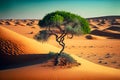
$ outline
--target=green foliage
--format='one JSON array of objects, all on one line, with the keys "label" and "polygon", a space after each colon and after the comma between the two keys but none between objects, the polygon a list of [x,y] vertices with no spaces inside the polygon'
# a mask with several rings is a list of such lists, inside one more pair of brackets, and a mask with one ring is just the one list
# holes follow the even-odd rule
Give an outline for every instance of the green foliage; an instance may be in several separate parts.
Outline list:
[{"label": "green foliage", "polygon": [[50,28],[55,27],[57,28],[59,26],[64,25],[64,30],[65,30],[69,33],[71,33],[77,35],[85,34],[90,33],[90,29],[89,26],[88,21],[80,16],[77,15],[69,12],[61,11],[55,11],[57,12],[53,12],[48,14],[40,21],[39,21],[38,25],[43,28],[48,27],[52,27]]},{"label": "green foliage", "polygon": [[34,38],[37,40],[43,41],[41,42],[47,41],[50,36],[49,31],[45,30],[40,31],[37,35],[36,34]]},{"label": "green foliage", "polygon": [[50,25],[54,27],[54,26],[57,27],[55,26],[60,26],[63,22],[64,18],[61,16],[57,14],[55,14],[55,15],[50,17]]},{"label": "green foliage", "polygon": [[83,18],[80,18],[81,28],[82,33],[86,34],[90,33],[91,30],[90,29],[88,21]]}]

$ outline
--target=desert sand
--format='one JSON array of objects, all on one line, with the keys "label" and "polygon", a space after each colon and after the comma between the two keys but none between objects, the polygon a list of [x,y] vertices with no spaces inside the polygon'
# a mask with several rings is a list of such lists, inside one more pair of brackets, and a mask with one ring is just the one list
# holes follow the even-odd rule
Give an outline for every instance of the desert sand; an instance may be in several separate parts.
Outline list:
[{"label": "desert sand", "polygon": [[35,65],[19,68],[0,71],[0,76],[1,80],[17,79],[18,80],[27,80],[25,79],[34,80],[32,79],[37,80],[72,80],[76,79],[77,80],[82,80],[80,79],[85,80],[119,80],[120,78],[119,73],[120,75],[120,70],[115,69],[111,68],[98,65],[78,57],[74,55],[70,55],[74,58],[79,62],[81,63],[81,66],[69,68],[66,69],[50,67],[41,67],[41,64]]},{"label": "desert sand", "polygon": [[[9,20],[2,20],[0,26],[0,47],[1,47],[4,54],[8,53],[10,53],[6,55],[21,55],[21,56],[26,54],[28,58],[28,55],[33,55],[29,58],[25,59],[26,57],[22,58],[24,60],[20,59],[20,63],[22,66],[15,67],[6,69],[1,69],[0,72],[0,80],[9,80],[13,79],[14,80],[27,80],[25,79],[34,80],[72,80],[76,79],[77,80],[119,80],[120,78],[119,73],[120,75],[120,70],[117,68],[120,68],[120,60],[119,62],[120,57],[120,53],[119,46],[120,48],[119,33],[119,25],[117,25],[117,29],[118,30],[112,29],[108,26],[112,24],[105,20],[106,24],[102,25],[97,24],[101,22],[99,21],[97,22],[93,20],[90,20],[92,25],[91,28],[93,32],[89,35],[93,37],[89,39],[85,37],[88,35],[84,35],[79,37],[76,36],[72,39],[67,39],[67,36],[65,41],[66,45],[65,52],[69,53],[74,59],[78,61],[82,65],[70,68],[61,68],[55,67],[43,66],[46,62],[44,57],[44,59],[39,57],[40,56],[46,55],[51,51],[57,52],[60,50],[61,46],[60,46],[55,42],[55,38],[51,37],[49,41],[45,43],[42,43],[37,41],[33,39],[34,35],[41,30],[38,26],[37,24],[38,20]],[[23,65],[22,63],[26,64],[33,60],[36,62],[32,62],[28,65]],[[101,32],[109,33],[106,35],[101,35]],[[100,32],[100,34],[96,34],[96,32]],[[34,56],[39,54],[36,59],[36,56]],[[8,60],[10,60],[8,56]],[[119,21],[119,19],[116,20]],[[113,34],[112,36],[110,35]],[[105,67],[108,66],[110,67]]]}]

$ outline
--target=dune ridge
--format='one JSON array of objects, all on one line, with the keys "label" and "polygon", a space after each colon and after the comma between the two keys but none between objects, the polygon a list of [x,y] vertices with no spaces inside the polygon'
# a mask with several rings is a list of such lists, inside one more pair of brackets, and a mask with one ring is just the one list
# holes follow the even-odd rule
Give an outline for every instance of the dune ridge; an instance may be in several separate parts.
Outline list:
[{"label": "dune ridge", "polygon": [[[1,54],[6,54],[6,52],[9,53],[11,53],[12,56],[15,52],[15,54],[20,54],[21,52],[25,54],[34,54],[43,53],[41,54],[47,53],[51,51],[53,51],[58,52],[59,50],[59,49],[46,43],[43,44],[42,42],[38,42],[32,39],[30,39],[21,35],[20,35],[17,33],[7,29],[1,26],[0,27],[0,33],[1,31],[0,36],[1,40],[0,38],[0,44],[3,44],[0,46],[1,48],[5,48],[6,49],[1,49],[1,52],[4,52]],[[53,49],[54,47],[54,51]],[[17,49],[17,53],[16,51]]]}]

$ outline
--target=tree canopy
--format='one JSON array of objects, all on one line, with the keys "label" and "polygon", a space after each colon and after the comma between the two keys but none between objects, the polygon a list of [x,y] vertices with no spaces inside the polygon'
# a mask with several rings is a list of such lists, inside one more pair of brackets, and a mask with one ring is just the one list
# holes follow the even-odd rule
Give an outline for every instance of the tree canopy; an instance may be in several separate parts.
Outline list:
[{"label": "tree canopy", "polygon": [[60,29],[60,25],[61,27],[63,24],[64,28],[62,28],[62,30],[67,31],[69,33],[76,34],[74,35],[78,34],[76,35],[85,34],[86,34],[90,32],[89,24],[86,19],[82,18],[82,17],[72,13],[63,11],[55,11],[57,12],[53,12],[48,14],[41,20],[40,20],[38,25],[42,28],[48,27],[52,28],[56,28],[55,27]]}]

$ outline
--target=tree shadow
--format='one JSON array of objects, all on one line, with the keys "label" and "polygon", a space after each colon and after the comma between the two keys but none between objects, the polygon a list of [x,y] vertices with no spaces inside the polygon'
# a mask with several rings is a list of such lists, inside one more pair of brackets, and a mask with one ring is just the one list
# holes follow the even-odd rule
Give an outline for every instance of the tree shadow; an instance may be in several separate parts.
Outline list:
[{"label": "tree shadow", "polygon": [[8,69],[21,67],[26,66],[37,64],[40,64],[52,58],[54,56],[52,56],[48,54],[23,54],[21,55],[0,55],[0,70],[3,70]]}]

